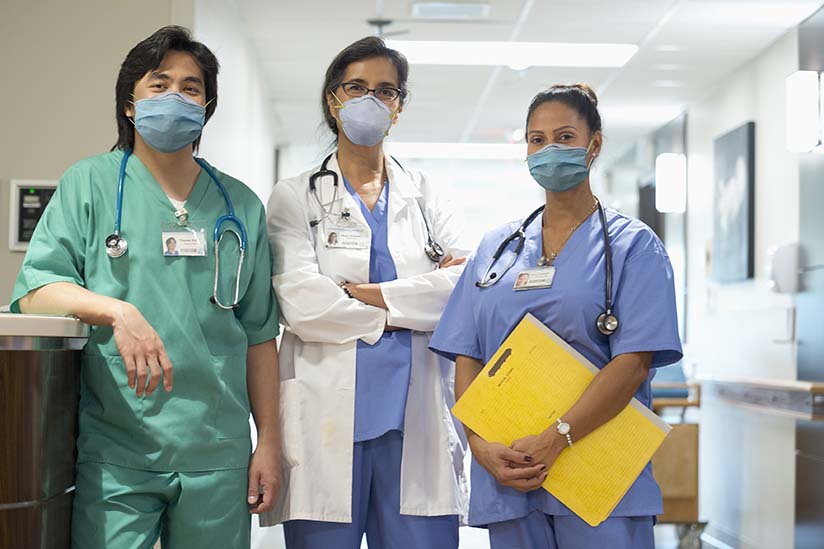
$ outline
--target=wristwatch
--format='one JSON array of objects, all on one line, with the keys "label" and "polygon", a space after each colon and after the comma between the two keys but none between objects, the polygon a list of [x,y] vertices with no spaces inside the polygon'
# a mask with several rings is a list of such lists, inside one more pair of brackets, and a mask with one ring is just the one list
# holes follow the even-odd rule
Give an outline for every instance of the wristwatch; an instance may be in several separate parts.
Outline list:
[{"label": "wristwatch", "polygon": [[571,448],[573,444],[572,438],[570,433],[571,429],[570,425],[566,422],[559,418],[558,417],[556,429],[558,433],[566,438],[568,446]]}]

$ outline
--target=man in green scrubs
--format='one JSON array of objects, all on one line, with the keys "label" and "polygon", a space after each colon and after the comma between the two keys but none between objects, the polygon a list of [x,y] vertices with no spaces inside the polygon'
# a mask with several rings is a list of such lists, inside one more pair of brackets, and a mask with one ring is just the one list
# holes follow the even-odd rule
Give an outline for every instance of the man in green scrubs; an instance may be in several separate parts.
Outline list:
[{"label": "man in green scrubs", "polygon": [[[72,315],[93,326],[82,359],[77,471],[72,540],[76,549],[151,548],[160,536],[164,549],[199,548],[249,548],[250,515],[271,509],[280,488],[280,445],[276,343],[278,311],[271,283],[271,261],[263,205],[244,184],[211,168],[228,196],[193,157],[203,125],[216,108],[218,63],[212,52],[179,27],[165,27],[131,49],[121,68],[116,87],[119,139],[112,152],[83,160],[67,169],[34,234],[13,292],[12,311]],[[237,224],[223,223],[217,301],[227,306],[234,302],[236,283],[240,285],[236,307],[224,309],[211,301],[216,266],[213,233],[218,218],[228,213],[230,201],[246,232],[247,242],[239,280],[240,243],[228,230],[241,232]],[[106,242],[115,227],[119,174],[124,157],[128,153],[123,184],[121,237],[128,242],[127,252],[110,258]],[[249,408],[257,425],[258,444],[251,455]],[[176,256],[165,256],[165,241],[172,236],[177,241]]]}]

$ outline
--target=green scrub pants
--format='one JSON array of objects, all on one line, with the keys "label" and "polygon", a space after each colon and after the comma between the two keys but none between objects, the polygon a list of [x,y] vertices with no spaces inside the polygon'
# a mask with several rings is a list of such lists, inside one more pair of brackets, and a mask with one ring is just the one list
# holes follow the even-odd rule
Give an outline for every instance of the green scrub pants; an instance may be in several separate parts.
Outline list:
[{"label": "green scrub pants", "polygon": [[190,473],[160,472],[131,469],[103,463],[79,463],[76,467],[77,474],[72,523],[72,545],[74,549],[152,549],[160,537],[163,549],[201,549],[213,547],[224,549],[248,549],[250,545],[250,531],[251,523],[247,501],[248,469],[238,469]]}]

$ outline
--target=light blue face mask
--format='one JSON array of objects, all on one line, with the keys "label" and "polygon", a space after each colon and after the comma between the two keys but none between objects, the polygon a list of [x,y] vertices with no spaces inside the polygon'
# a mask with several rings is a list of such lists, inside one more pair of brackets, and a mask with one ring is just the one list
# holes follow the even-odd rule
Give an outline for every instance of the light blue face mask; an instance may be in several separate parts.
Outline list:
[{"label": "light blue face mask", "polygon": [[169,91],[154,96],[136,101],[134,123],[136,130],[147,144],[154,149],[163,153],[174,153],[192,144],[201,135],[205,120],[206,108],[188,97],[176,91]]},{"label": "light blue face mask", "polygon": [[586,157],[592,145],[592,140],[589,147],[571,147],[560,144],[551,144],[528,156],[527,161],[531,175],[542,187],[553,192],[561,192],[569,190],[585,181],[589,173],[589,165]]},{"label": "light blue face mask", "polygon": [[393,114],[385,103],[372,95],[368,95],[348,100],[338,107],[343,130],[347,138],[352,142],[358,145],[370,147],[376,145],[387,135],[393,120]]}]

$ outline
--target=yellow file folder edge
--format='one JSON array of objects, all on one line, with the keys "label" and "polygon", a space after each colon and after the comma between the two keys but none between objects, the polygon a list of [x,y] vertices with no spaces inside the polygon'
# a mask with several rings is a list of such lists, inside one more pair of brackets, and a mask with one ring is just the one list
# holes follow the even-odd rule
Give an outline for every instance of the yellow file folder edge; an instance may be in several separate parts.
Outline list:
[{"label": "yellow file folder edge", "polygon": [[[528,313],[507,338],[453,408],[454,415],[483,439],[508,445],[519,438],[544,431],[575,403],[599,369],[532,315]],[[609,517],[672,428],[634,397],[628,406],[614,418],[564,451],[552,466],[543,487],[590,525],[596,526]],[[517,362],[523,354],[527,357],[538,348],[551,353],[548,359],[542,355],[540,369],[535,362],[520,365],[518,375],[513,375],[515,368],[503,369],[498,362],[503,357],[502,364],[518,351]],[[564,382],[547,385],[550,380],[546,362],[563,360],[562,368],[557,368]],[[528,378],[528,385],[517,383],[520,376]],[[505,371],[488,375],[493,366]],[[518,385],[518,395],[505,393]],[[505,377],[493,380],[499,373]]]}]

